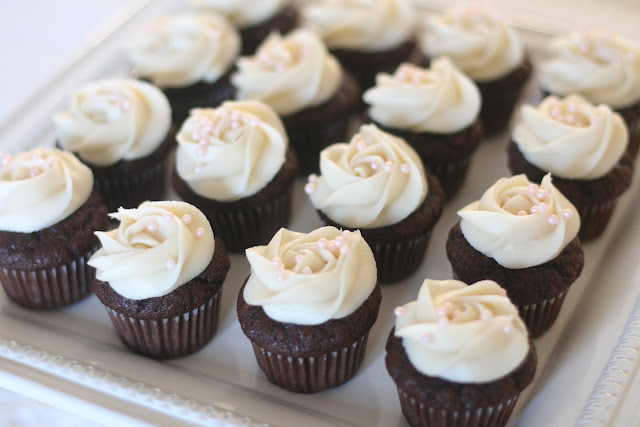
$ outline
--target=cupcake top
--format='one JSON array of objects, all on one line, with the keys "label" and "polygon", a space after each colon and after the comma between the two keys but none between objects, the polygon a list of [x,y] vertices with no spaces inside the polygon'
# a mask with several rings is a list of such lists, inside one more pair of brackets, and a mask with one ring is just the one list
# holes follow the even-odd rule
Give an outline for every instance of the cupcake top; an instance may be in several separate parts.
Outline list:
[{"label": "cupcake top", "polygon": [[270,106],[282,117],[307,108],[322,104],[335,94],[342,80],[343,72],[337,60],[329,54],[325,45],[317,36],[307,30],[295,30],[284,37],[274,32],[258,47],[254,56],[240,58],[237,63],[238,71],[232,77],[232,81],[237,90],[237,99],[254,99],[262,101]]},{"label": "cupcake top", "polygon": [[305,26],[317,33],[331,49],[344,49],[369,52],[374,52],[392,49],[407,41],[413,32],[412,23],[414,19],[413,11],[409,1],[405,0],[345,0],[338,2],[334,0],[313,0],[305,4],[302,11]]},{"label": "cupcake top", "polygon": [[480,111],[481,99],[479,91],[474,82],[457,69],[448,58],[443,57],[433,61],[429,70],[407,63],[400,65],[393,75],[381,73],[376,76],[376,85],[365,92],[363,96],[364,101],[370,105],[369,114],[375,121],[389,127],[419,133],[424,132],[446,134],[457,132],[471,125],[477,118]]},{"label": "cupcake top", "polygon": [[395,336],[402,337],[402,344],[412,365],[423,374],[459,383],[477,383],[493,381],[511,372],[524,360],[529,351],[528,332],[515,307],[501,287],[495,281],[485,280],[469,285],[457,280],[445,280],[441,281],[426,279],[420,288],[417,299],[395,309]]},{"label": "cupcake top", "polygon": [[177,172],[195,193],[214,200],[231,201],[253,195],[266,186],[280,170],[285,160],[288,143],[288,138],[281,121],[275,112],[269,106],[257,101],[248,101],[234,102],[229,101],[214,109],[193,109],[190,116],[183,124],[177,136],[178,146],[176,157]]},{"label": "cupcake top", "polygon": [[523,44],[514,30],[506,24],[496,11],[486,6],[475,4],[457,4],[441,14],[429,15],[423,22],[425,28],[420,37],[420,45],[424,54],[430,58],[434,58],[445,55],[449,57],[466,75],[479,82],[491,81],[505,76],[523,62],[524,56]]},{"label": "cupcake top", "polygon": [[295,232],[282,228],[274,236],[267,246],[258,246],[246,249],[246,254],[251,266],[251,273],[244,289],[244,298],[248,304],[261,306],[269,317],[277,321],[305,325],[314,325],[323,323],[331,319],[337,319],[350,315],[369,297],[376,285],[377,279],[376,265],[371,249],[358,231],[341,231],[334,227],[322,227],[307,234]]},{"label": "cupcake top", "polygon": [[480,200],[470,204],[459,211],[461,231],[471,246],[485,255],[494,259],[504,267],[512,269],[525,268],[542,264],[556,257],[576,236],[580,227],[580,218],[575,208],[552,183],[550,174],[546,175],[539,186],[532,183],[523,174],[500,179],[485,192]]},{"label": "cupcake top", "polygon": [[12,232],[32,233],[56,224],[69,216],[87,201],[93,189],[93,175],[90,169],[79,161],[72,153],[53,148],[37,148],[14,156],[5,153],[0,162],[0,230]]},{"label": "cupcake top", "polygon": [[161,88],[184,87],[192,85],[198,82],[214,83],[229,70],[240,52],[241,42],[236,29],[222,16],[210,13],[184,13],[168,16],[159,20],[138,37],[136,41],[129,46],[129,59],[133,66],[133,72],[138,76],[148,79]]},{"label": "cupcake top", "polygon": [[237,27],[241,29],[263,23],[275,15],[287,4],[287,0],[262,0],[258,1],[252,0],[190,0],[190,5],[194,8],[205,11],[217,13],[223,15]]},{"label": "cupcake top", "polygon": [[374,125],[362,125],[358,133],[347,143],[338,143],[325,148],[320,155],[320,166],[321,176],[311,175],[305,189],[313,205],[335,221],[348,227],[359,228],[375,228],[397,223],[412,213],[424,200],[427,194],[428,188],[423,164],[415,151],[404,140],[382,131]]},{"label": "cupcake top", "polygon": [[110,216],[120,221],[119,228],[106,232],[95,232],[103,246],[89,259],[88,264],[96,268],[96,278],[107,283],[119,294],[126,298],[138,300],[166,295],[200,274],[210,263],[215,249],[214,238],[210,224],[202,212],[190,204],[179,201],[160,201],[156,202],[143,202],[138,208],[132,209],[121,208]]},{"label": "cupcake top", "polygon": [[627,107],[640,102],[640,45],[615,34],[599,30],[590,30],[572,33],[567,36],[555,39],[550,46],[551,59],[542,64],[540,71],[540,85],[543,90],[558,95],[580,94],[591,102],[607,104],[616,109]]},{"label": "cupcake top", "polygon": [[171,109],[165,95],[156,87],[148,83],[133,79],[119,78],[96,81],[86,85],[73,94],[69,110],[59,113],[54,116],[59,146],[76,153],[85,163],[96,166],[108,166],[122,160],[127,161],[138,159],[149,155],[159,147],[166,137],[171,125]]},{"label": "cupcake top", "polygon": [[562,99],[550,96],[543,100],[537,108],[525,104],[521,109],[522,121],[513,129],[512,138],[528,162],[556,176],[569,179],[592,180],[607,174],[619,161],[627,149],[629,134],[623,118],[605,105],[594,106],[581,97],[575,94]]}]

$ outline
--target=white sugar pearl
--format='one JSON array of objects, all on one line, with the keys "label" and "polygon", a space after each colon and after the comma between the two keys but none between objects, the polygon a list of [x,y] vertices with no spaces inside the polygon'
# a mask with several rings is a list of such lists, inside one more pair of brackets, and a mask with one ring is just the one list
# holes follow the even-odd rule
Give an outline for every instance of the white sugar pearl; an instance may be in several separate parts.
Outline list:
[{"label": "white sugar pearl", "polygon": [[146,229],[150,232],[155,232],[159,229],[159,225],[156,221],[152,221],[147,224]]},{"label": "white sugar pearl", "polygon": [[175,260],[170,258],[166,262],[166,268],[170,270],[171,270],[175,269],[177,265]]},{"label": "white sugar pearl", "polygon": [[192,217],[188,214],[184,214],[181,219],[184,224],[188,224],[191,223],[192,219]]},{"label": "white sugar pearl", "polygon": [[406,314],[406,310],[402,307],[399,306],[394,309],[394,315],[397,317],[401,317],[405,315]]}]

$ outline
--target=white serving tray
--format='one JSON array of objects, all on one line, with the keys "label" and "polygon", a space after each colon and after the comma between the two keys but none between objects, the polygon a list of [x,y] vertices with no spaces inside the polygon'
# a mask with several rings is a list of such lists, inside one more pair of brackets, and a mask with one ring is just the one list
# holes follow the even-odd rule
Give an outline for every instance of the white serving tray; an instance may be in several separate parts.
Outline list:
[{"label": "white serving tray", "polygon": [[[377,425],[382,426],[405,425],[394,384],[384,368],[384,343],[393,323],[393,307],[415,299],[423,278],[443,279],[452,277],[444,246],[449,228],[457,221],[456,210],[477,198],[499,177],[507,175],[505,148],[507,133],[481,142],[462,190],[447,206],[433,234],[424,263],[416,274],[400,283],[383,287],[383,300],[379,319],[371,331],[367,355],[355,379],[336,389],[310,395],[293,394],[270,384],[257,366],[250,343],[240,330],[235,311],[236,294],[249,271],[247,260],[241,255],[232,256],[232,267],[223,288],[222,310],[218,332],[211,343],[194,355],[171,361],[156,361],[133,354],[118,340],[107,314],[95,296],[57,312],[33,312],[14,305],[0,291],[0,385],[106,423],[175,424]],[[509,424],[516,426],[565,425],[638,425],[640,385],[636,375],[640,345],[640,274],[636,259],[640,249],[640,219],[634,214],[640,206],[637,175],[631,190],[621,200],[610,226],[601,238],[585,246],[586,264],[581,278],[571,288],[556,324],[536,342],[540,362],[534,383],[523,394]],[[0,128],[0,150],[14,152],[37,145],[53,145],[54,138],[50,114],[66,107],[71,92],[85,82],[103,77],[127,75],[127,67],[122,48],[131,35],[158,16],[177,9],[178,0],[157,0],[146,5],[119,29],[76,62]],[[308,232],[321,224],[302,190],[303,180],[298,180],[294,200],[294,220],[289,228]],[[524,30],[522,34],[533,60],[538,62],[549,35]],[[528,97],[533,103],[539,98],[533,79]]]}]

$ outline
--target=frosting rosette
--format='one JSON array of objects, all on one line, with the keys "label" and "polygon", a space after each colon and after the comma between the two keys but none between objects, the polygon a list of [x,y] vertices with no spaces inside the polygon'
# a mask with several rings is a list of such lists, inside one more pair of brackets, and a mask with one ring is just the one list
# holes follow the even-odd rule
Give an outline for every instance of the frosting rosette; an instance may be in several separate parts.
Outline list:
[{"label": "frosting rosette", "polygon": [[425,199],[428,189],[423,164],[415,151],[404,140],[382,131],[374,125],[362,125],[358,133],[347,143],[333,144],[322,151],[320,157],[320,176],[311,175],[305,189],[313,205],[333,220],[348,227],[359,228],[375,228],[397,223],[412,213]]},{"label": "frosting rosette", "polygon": [[552,183],[550,174],[546,174],[539,186],[530,182],[523,174],[499,180],[485,192],[480,200],[470,204],[459,211],[461,231],[471,246],[485,255],[494,259],[504,267],[513,269],[526,268],[542,264],[556,257],[576,236],[580,227],[580,218],[575,208]]},{"label": "frosting rosette", "polygon": [[383,72],[377,75],[376,86],[367,90],[363,96],[364,101],[370,105],[369,114],[375,121],[389,127],[420,133],[425,132],[446,134],[456,132],[469,126],[476,120],[480,112],[481,102],[480,92],[474,82],[457,69],[447,57],[434,60],[428,70],[408,63],[401,64],[392,76]]},{"label": "frosting rosette", "polygon": [[571,33],[565,37],[555,39],[550,46],[551,59],[542,64],[539,79],[541,88],[548,92],[559,95],[580,94],[593,103],[607,104],[616,109],[627,107],[640,101],[640,45],[610,32],[599,30],[590,30]]},{"label": "frosting rosette", "polygon": [[137,209],[121,209],[109,215],[121,222],[118,228],[107,232],[95,232],[103,246],[91,257],[88,264],[96,268],[96,278],[108,283],[114,290],[125,298],[138,300],[166,295],[200,274],[210,263],[215,249],[214,238],[210,224],[202,212],[190,204],[179,201],[160,201],[156,202],[143,202]]},{"label": "frosting rosette", "polygon": [[402,338],[402,344],[410,361],[416,369],[424,374],[462,383],[477,383],[493,381],[511,372],[524,360],[529,351],[528,332],[515,307],[506,295],[505,291],[495,281],[485,280],[469,285],[457,280],[434,280],[426,279],[420,288],[417,299],[395,309],[395,336]]},{"label": "frosting rosette", "polygon": [[537,108],[525,104],[521,109],[522,121],[513,129],[512,138],[528,162],[559,177],[570,179],[592,180],[604,176],[616,165],[627,149],[629,134],[623,118],[608,106],[603,104],[594,106],[578,95],[571,95],[563,99],[552,96],[545,98]]},{"label": "frosting rosette", "polygon": [[172,15],[159,20],[138,37],[136,42],[129,46],[129,58],[133,66],[133,72],[137,75],[149,79],[156,85],[162,88],[173,87],[186,87],[198,82],[214,83],[229,70],[240,51],[241,41],[236,29],[222,16],[213,13],[196,12]]},{"label": "frosting rosette", "polygon": [[436,58],[440,56],[447,56],[455,63],[458,68],[475,81],[482,82],[494,80],[504,76],[521,64],[524,58],[524,51],[522,43],[516,32],[504,22],[497,12],[488,6],[477,4],[460,4],[454,6],[443,13],[430,15],[423,21],[424,29],[420,37],[420,42],[423,52],[430,58]]},{"label": "frosting rosette", "polygon": [[97,166],[109,166],[121,160],[129,161],[147,156],[157,149],[166,137],[171,125],[171,109],[165,95],[156,87],[148,83],[133,79],[119,78],[96,81],[83,87],[73,94],[69,110],[59,113],[54,116],[58,139],[60,146],[75,153],[86,163]]},{"label": "frosting rosette", "polygon": [[0,230],[12,232],[30,233],[41,230],[55,224],[68,217],[87,201],[93,189],[93,175],[90,169],[79,161],[72,153],[53,148],[38,148],[12,156],[6,153],[0,161]]},{"label": "frosting rosette", "polygon": [[251,267],[251,273],[245,287],[244,297],[248,304],[261,306],[269,317],[277,321],[305,325],[315,325],[350,315],[369,297],[377,283],[377,272],[373,253],[359,231],[341,231],[334,227],[322,227],[307,234],[295,232],[282,228],[274,236],[268,245],[248,248],[246,254]]},{"label": "frosting rosette", "polygon": [[194,9],[222,14],[239,28],[244,28],[259,24],[267,20],[276,14],[286,4],[286,0],[262,0],[258,1],[252,0],[190,0],[190,4]]},{"label": "frosting rosette", "polygon": [[305,26],[318,34],[331,49],[346,49],[362,51],[381,51],[394,48],[408,40],[413,30],[411,23],[414,19],[412,7],[407,0],[348,0],[342,1],[338,4],[331,0],[313,0],[305,4],[302,11]]},{"label": "frosting rosette", "polygon": [[320,105],[334,95],[342,80],[342,70],[336,59],[328,53],[327,48],[317,36],[307,30],[296,30],[284,36],[274,32],[259,46],[254,56],[240,58],[237,63],[238,72],[232,76],[232,82],[237,90],[237,99],[243,100],[250,99],[260,100],[270,106],[282,117],[306,108]]},{"label": "frosting rosette", "polygon": [[177,172],[195,193],[214,200],[231,201],[253,195],[266,186],[280,170],[284,162],[288,145],[288,137],[281,121],[275,112],[269,106],[257,101],[227,101],[216,109],[193,109],[189,118],[185,121],[177,135],[178,147],[176,158]]}]

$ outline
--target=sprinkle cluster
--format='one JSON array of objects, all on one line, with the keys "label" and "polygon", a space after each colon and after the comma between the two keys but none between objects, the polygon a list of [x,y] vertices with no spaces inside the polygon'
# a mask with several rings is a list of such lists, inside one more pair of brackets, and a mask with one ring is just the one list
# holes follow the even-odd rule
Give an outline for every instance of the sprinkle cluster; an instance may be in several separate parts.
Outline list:
[{"label": "sprinkle cluster", "polygon": [[[34,154],[31,159],[33,164],[28,168],[19,169],[12,172],[12,178],[15,180],[19,180],[36,177],[42,174],[45,170],[50,168],[55,165],[56,161],[53,156],[48,156],[44,159],[41,155]],[[0,161],[0,166],[4,169],[10,166],[13,161],[11,154],[4,154]]]},{"label": "sprinkle cluster", "polygon": [[[535,184],[530,184],[528,187],[528,191],[538,203],[532,205],[529,212],[522,210],[517,212],[517,216],[525,216],[531,214],[535,214],[546,215],[547,221],[550,225],[558,225],[562,219],[558,215],[550,214],[550,206],[546,202],[550,196],[549,193]],[[574,213],[568,208],[561,211],[561,217],[566,220],[570,219]],[[503,207],[511,198],[507,196],[502,201]]]},{"label": "sprinkle cluster", "polygon": [[594,109],[587,108],[587,109],[580,110],[578,104],[573,101],[566,103],[561,103],[557,98],[553,97],[549,99],[549,113],[553,119],[561,123],[577,127],[585,127],[600,120],[600,117]]},{"label": "sprinkle cluster", "polygon": [[[606,52],[598,47],[598,45],[604,45],[615,51],[620,51],[620,49],[615,43],[613,33],[607,31],[595,33],[588,30],[583,30],[580,35],[582,36],[580,40],[575,47],[581,54],[592,56],[598,54],[598,52]],[[597,59],[605,60],[610,63],[615,63],[621,60],[621,59],[631,63],[635,62],[638,58],[638,53],[631,51],[625,51],[627,52],[622,52],[618,55],[610,55],[604,59],[600,54]],[[588,39],[592,37],[592,41]]]},{"label": "sprinkle cluster", "polygon": [[393,76],[396,80],[404,82],[415,85],[420,85],[428,83],[433,79],[432,74],[426,70],[411,64],[404,63],[398,67]]},{"label": "sprinkle cluster", "polygon": [[[147,224],[146,229],[149,233],[154,233],[158,231],[160,226],[158,222],[153,220]],[[173,213],[169,212],[162,217],[167,223],[172,223],[178,219]],[[175,269],[177,265],[175,259],[170,258],[166,261],[165,265],[167,269],[171,270]],[[202,238],[205,234],[205,229],[201,227],[197,227],[193,233],[196,238]],[[185,225],[189,225],[192,221],[191,215],[185,213],[180,219]]]}]

